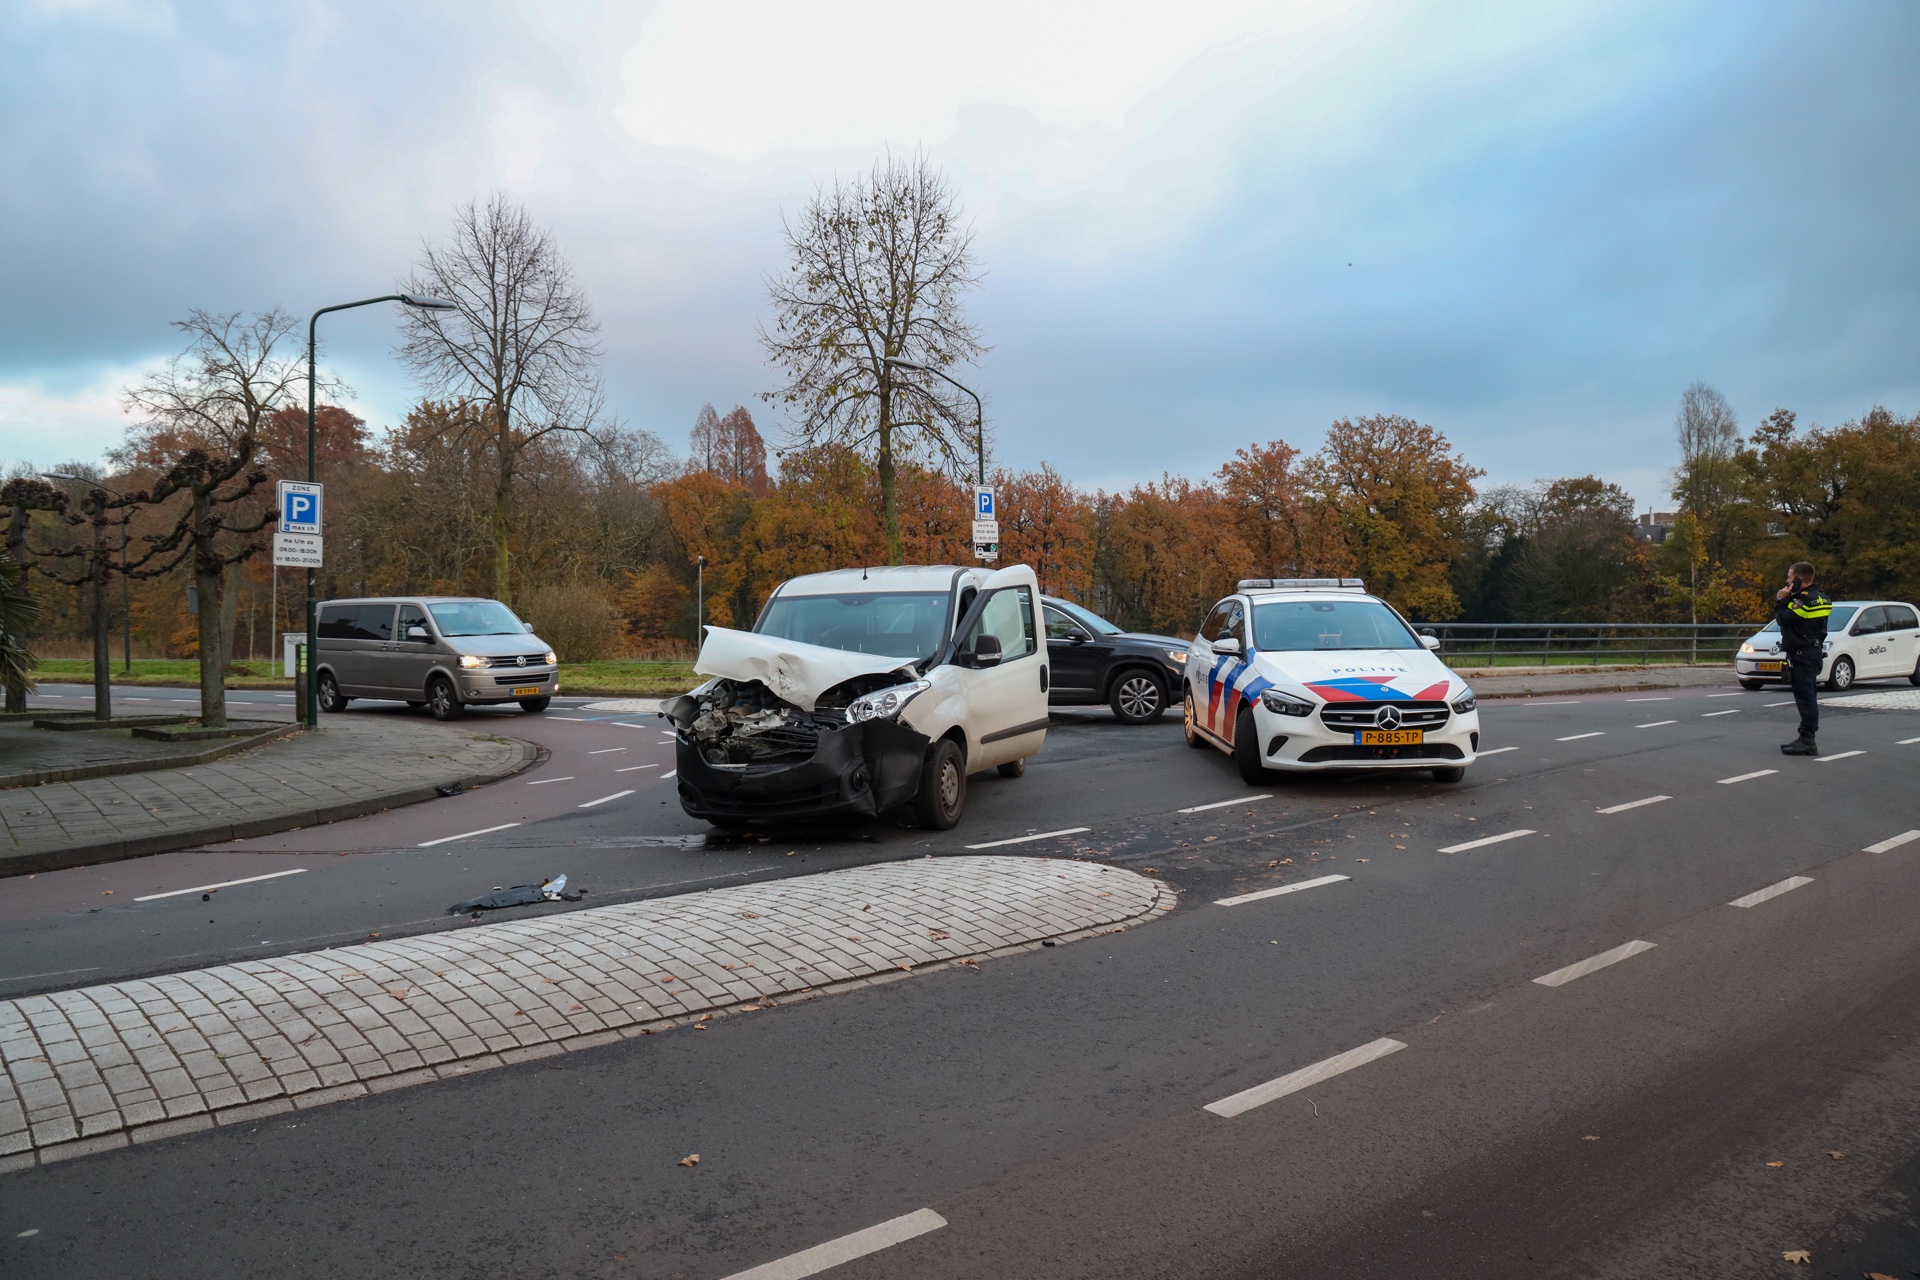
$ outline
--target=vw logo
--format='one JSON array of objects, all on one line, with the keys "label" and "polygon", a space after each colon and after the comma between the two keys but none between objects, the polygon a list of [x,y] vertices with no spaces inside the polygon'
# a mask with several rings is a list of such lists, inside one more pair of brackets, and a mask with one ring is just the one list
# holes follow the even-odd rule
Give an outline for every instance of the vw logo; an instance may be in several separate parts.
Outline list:
[{"label": "vw logo", "polygon": [[1383,730],[1394,730],[1400,727],[1402,720],[1401,712],[1396,708],[1391,706],[1378,708],[1374,717],[1376,727]]},{"label": "vw logo", "polygon": [[525,655],[518,655],[515,660],[517,666],[524,667],[527,663],[527,659]]}]

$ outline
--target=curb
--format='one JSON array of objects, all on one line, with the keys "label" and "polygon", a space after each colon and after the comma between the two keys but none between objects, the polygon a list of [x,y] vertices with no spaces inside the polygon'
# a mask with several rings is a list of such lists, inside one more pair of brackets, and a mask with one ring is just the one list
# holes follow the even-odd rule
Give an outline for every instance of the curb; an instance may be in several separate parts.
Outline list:
[{"label": "curb", "polygon": [[189,755],[158,757],[104,764],[74,766],[0,776],[0,790],[36,786],[52,782],[68,782],[176,768],[196,767],[288,736],[302,728],[298,721],[220,744]]},{"label": "curb", "polygon": [[353,818],[437,798],[440,786],[457,784],[463,789],[481,786],[512,776],[550,757],[547,749],[515,738],[515,760],[497,770],[308,809],[290,810],[239,821],[176,829],[145,836],[89,842],[49,850],[0,855],[0,878],[99,864],[266,835]]}]

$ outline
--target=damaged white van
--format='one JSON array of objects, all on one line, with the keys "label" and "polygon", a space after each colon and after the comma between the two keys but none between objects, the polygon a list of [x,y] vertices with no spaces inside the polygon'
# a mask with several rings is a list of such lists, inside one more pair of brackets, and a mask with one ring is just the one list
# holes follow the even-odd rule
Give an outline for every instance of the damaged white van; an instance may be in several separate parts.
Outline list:
[{"label": "damaged white van", "polygon": [[955,826],[964,806],[968,776],[992,769],[1016,778],[1043,743],[1048,723],[1048,664],[1037,577],[1022,564],[994,571],[951,566],[903,566],[836,571],[794,578],[777,587],[750,632],[709,626],[694,670],[712,679],[661,708],[677,729],[678,789],[686,813],[724,827],[794,819],[871,817],[909,804],[921,826],[944,830]]}]

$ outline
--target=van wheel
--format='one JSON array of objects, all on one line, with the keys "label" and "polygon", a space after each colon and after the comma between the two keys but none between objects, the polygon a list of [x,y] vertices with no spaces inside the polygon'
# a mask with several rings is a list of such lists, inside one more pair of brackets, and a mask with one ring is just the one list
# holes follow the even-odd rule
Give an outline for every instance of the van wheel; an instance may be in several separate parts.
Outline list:
[{"label": "van wheel", "polygon": [[447,721],[461,718],[466,710],[451,681],[443,676],[434,678],[428,689],[428,706],[433,716],[438,720]]},{"label": "van wheel", "polygon": [[343,712],[350,700],[341,695],[335,677],[329,672],[322,672],[319,677],[318,683],[319,689],[318,704],[321,709],[329,713]]},{"label": "van wheel", "polygon": [[539,713],[547,710],[551,702],[551,695],[520,700],[519,704],[522,709],[529,713]]},{"label": "van wheel", "polygon": [[1020,759],[998,765],[998,772],[1001,777],[1010,779],[1022,777],[1026,769],[1025,759]]},{"label": "van wheel", "polygon": [[1232,754],[1240,776],[1243,781],[1251,785],[1260,785],[1270,781],[1269,773],[1262,763],[1257,731],[1251,709],[1243,707],[1237,717]]},{"label": "van wheel", "polygon": [[1843,691],[1851,687],[1855,679],[1855,670],[1853,662],[1848,657],[1842,656],[1834,659],[1825,688],[1830,691]]},{"label": "van wheel", "polygon": [[914,807],[918,825],[931,830],[949,830],[956,825],[964,805],[966,790],[966,774],[963,756],[958,746],[948,739],[942,739],[931,746],[924,761]]},{"label": "van wheel", "polygon": [[1765,686],[1765,681],[1754,679],[1742,679],[1738,681],[1742,689],[1750,691],[1757,691],[1762,690]]},{"label": "van wheel", "polygon": [[1464,766],[1437,767],[1430,771],[1434,781],[1441,783],[1456,783],[1462,781],[1466,771]]},{"label": "van wheel", "polygon": [[1187,745],[1194,749],[1203,749],[1210,745],[1199,734],[1197,728],[1197,714],[1191,690],[1188,690],[1184,698],[1183,719],[1183,731]]},{"label": "van wheel", "polygon": [[1127,724],[1145,724],[1157,720],[1164,710],[1165,696],[1159,681],[1147,672],[1138,669],[1121,673],[1112,690],[1109,704],[1116,718]]}]

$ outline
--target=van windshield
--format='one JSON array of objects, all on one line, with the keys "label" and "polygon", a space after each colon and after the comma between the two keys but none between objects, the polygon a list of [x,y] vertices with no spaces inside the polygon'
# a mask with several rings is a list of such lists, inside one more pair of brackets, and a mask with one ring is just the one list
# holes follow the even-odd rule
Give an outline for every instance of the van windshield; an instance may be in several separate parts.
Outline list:
[{"label": "van windshield", "polygon": [[492,599],[431,604],[427,606],[442,635],[446,637],[516,634],[525,634],[524,624],[504,605]]},{"label": "van windshield", "polygon": [[855,593],[839,595],[816,595],[775,598],[756,627],[760,634],[843,651],[907,659],[930,657],[944,644],[949,596],[945,593]]}]

